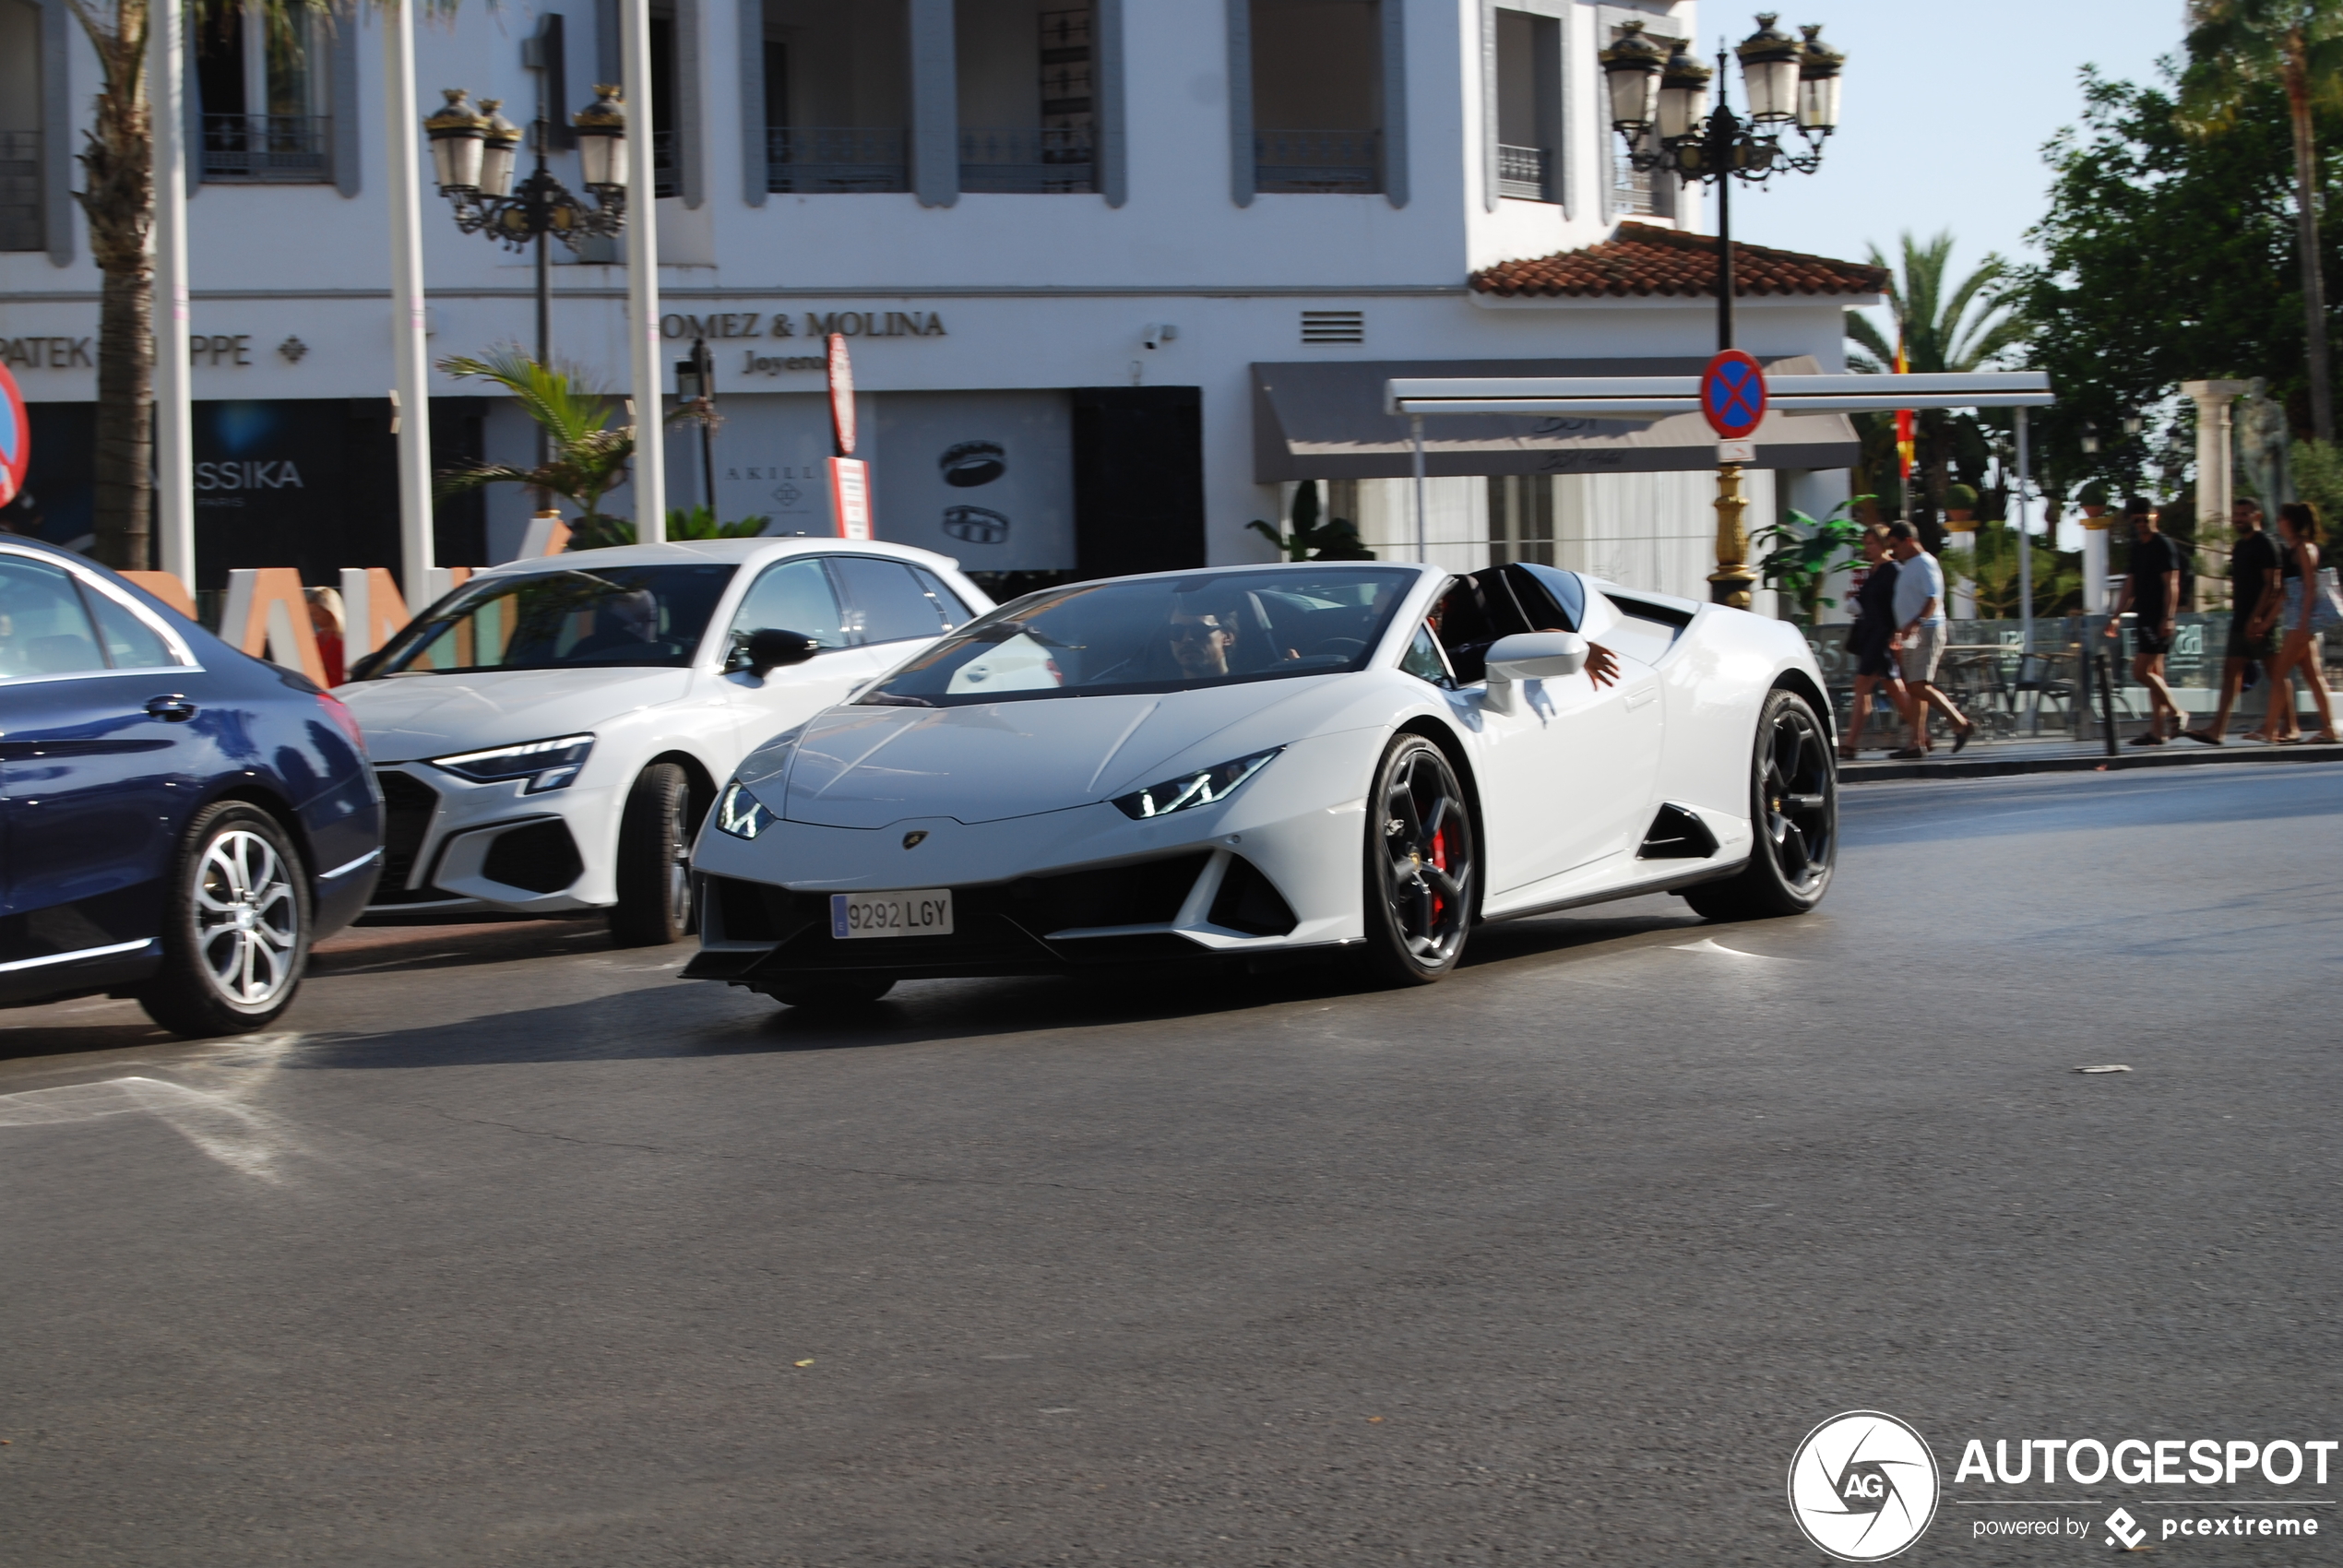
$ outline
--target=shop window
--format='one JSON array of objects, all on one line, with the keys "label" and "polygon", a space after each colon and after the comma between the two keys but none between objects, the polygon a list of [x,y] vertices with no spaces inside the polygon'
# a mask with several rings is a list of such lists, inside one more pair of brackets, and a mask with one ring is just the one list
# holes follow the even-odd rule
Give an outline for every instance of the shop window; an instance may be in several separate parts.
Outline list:
[{"label": "shop window", "polygon": [[201,178],[208,183],[323,183],[330,181],[332,136],[326,64],[330,19],[304,8],[291,8],[274,19],[259,8],[233,3],[211,9],[196,26],[196,81],[201,102]]},{"label": "shop window", "polygon": [[910,30],[906,0],[862,0],[850,6],[832,0],[763,0],[765,23],[764,77],[767,188],[775,193],[861,193],[909,191]]},{"label": "shop window", "polygon": [[1501,8],[1494,12],[1493,78],[1496,189],[1501,196],[1551,202],[1561,200],[1561,23],[1555,19]]},{"label": "shop window", "polygon": [[960,188],[966,192],[1042,194],[1087,193],[1096,190],[1092,6],[1059,0],[958,0],[955,7]]},{"label": "shop window", "polygon": [[1374,193],[1385,190],[1380,0],[1250,0],[1250,49],[1255,189],[1262,192]]},{"label": "shop window", "polygon": [[42,168],[42,97],[40,75],[40,12],[25,0],[0,0],[0,251],[38,251],[45,248]]},{"label": "shop window", "polygon": [[1545,565],[1554,565],[1554,494],[1552,479],[1543,476],[1493,476],[1487,479],[1490,558],[1493,564],[1518,562]]}]

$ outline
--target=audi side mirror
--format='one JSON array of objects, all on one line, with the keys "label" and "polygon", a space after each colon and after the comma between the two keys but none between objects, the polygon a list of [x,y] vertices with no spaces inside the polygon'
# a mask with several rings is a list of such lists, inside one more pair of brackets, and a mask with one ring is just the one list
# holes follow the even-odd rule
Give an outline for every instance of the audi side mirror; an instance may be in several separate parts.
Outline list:
[{"label": "audi side mirror", "polygon": [[776,628],[757,628],[743,636],[732,656],[731,665],[761,677],[773,668],[797,664],[808,660],[820,651],[818,640],[793,631]]}]

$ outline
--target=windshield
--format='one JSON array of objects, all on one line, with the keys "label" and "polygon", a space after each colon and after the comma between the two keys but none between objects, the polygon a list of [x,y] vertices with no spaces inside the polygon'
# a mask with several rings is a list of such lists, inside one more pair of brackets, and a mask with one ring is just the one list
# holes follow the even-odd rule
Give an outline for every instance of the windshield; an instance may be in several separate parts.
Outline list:
[{"label": "windshield", "polygon": [[860,699],[863,704],[937,707],[1132,692],[1163,692],[1362,669],[1416,574],[1389,568],[1327,566],[1202,574],[1087,584],[1019,600],[953,634]]},{"label": "windshield", "polygon": [[735,567],[728,565],[654,565],[571,569],[485,578],[470,586],[402,631],[389,646],[375,675],[501,670],[688,665]]}]

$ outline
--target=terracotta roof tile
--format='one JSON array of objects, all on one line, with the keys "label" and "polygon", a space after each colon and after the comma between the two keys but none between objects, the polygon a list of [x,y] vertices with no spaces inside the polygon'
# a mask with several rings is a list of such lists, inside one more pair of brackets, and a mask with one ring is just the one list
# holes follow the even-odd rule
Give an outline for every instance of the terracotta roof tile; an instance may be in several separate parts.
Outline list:
[{"label": "terracotta roof tile", "polygon": [[[1610,240],[1582,249],[1499,264],[1473,272],[1469,282],[1475,291],[1501,296],[1716,296],[1717,238],[1642,223],[1623,222]],[[1885,268],[1738,243],[1734,246],[1736,297],[1766,294],[1849,295],[1884,292],[1889,277]]]}]

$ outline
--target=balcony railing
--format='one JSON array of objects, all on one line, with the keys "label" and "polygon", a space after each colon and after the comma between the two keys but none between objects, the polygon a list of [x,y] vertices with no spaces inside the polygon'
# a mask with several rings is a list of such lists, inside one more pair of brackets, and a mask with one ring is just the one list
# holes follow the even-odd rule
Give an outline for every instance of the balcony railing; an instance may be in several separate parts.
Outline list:
[{"label": "balcony railing", "polygon": [[1265,193],[1375,193],[1382,189],[1379,132],[1339,130],[1278,130],[1258,132],[1255,137],[1255,189]]},{"label": "balcony railing", "polygon": [[767,190],[774,193],[839,194],[903,192],[910,189],[904,132],[901,128],[836,127],[775,127],[767,132]]},{"label": "balcony railing", "polygon": [[1548,199],[1549,150],[1543,148],[1500,145],[1497,148],[1497,172],[1500,196],[1536,200]]},{"label": "balcony railing", "polygon": [[330,179],[330,116],[279,115],[204,114],[202,166],[205,182],[281,183],[322,183]]},{"label": "balcony railing", "polygon": [[1076,194],[1095,192],[1094,136],[1090,126],[962,129],[958,137],[960,187],[964,192],[1006,194]]},{"label": "balcony railing", "polygon": [[42,137],[39,132],[0,131],[0,251],[36,251],[44,248],[41,169]]},{"label": "balcony railing", "polygon": [[668,197],[680,194],[678,169],[678,142],[676,133],[672,130],[654,130],[652,134],[652,168],[655,197]]}]

